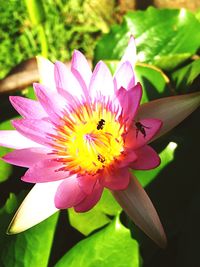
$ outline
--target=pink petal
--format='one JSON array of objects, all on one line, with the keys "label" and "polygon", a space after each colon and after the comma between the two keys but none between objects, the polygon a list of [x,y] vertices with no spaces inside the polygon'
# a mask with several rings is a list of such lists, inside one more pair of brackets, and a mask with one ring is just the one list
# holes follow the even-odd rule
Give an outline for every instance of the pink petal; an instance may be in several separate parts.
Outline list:
[{"label": "pink petal", "polygon": [[77,180],[76,175],[74,175],[64,180],[60,185],[57,190],[55,197],[55,206],[60,209],[66,209],[74,206],[81,202],[86,196],[86,195],[80,188]]},{"label": "pink petal", "polygon": [[18,132],[14,130],[3,130],[5,131],[0,131],[0,146],[2,146],[16,149],[20,149],[34,147],[42,147],[41,145],[25,137]]},{"label": "pink petal", "polygon": [[126,167],[124,168],[122,168],[111,171],[106,171],[102,174],[102,178],[100,180],[100,184],[101,182],[102,186],[106,187],[112,190],[123,190],[128,186],[130,178],[130,174],[128,168]]},{"label": "pink petal", "polygon": [[161,136],[172,129],[182,121],[188,116],[197,108],[200,106],[200,94],[198,91],[197,93],[187,94],[185,95],[175,96],[163,98],[149,102],[140,106],[138,110],[138,118],[147,118],[154,117],[159,119],[163,122],[163,126],[159,132],[157,134],[154,139],[159,137],[160,136]]},{"label": "pink petal", "polygon": [[40,103],[46,112],[47,112],[51,119],[56,120],[60,117],[58,116],[62,116],[62,113],[66,106],[66,101],[62,96],[57,93],[52,93],[47,91],[49,90],[42,85],[37,83],[34,83],[33,86],[34,86],[35,92]]},{"label": "pink petal", "polygon": [[48,117],[46,113],[38,101],[33,100],[26,98],[18,96],[10,96],[9,99],[14,108],[17,110],[20,115],[26,118],[39,119],[44,117]]},{"label": "pink petal", "polygon": [[55,64],[55,77],[56,85],[58,92],[62,95],[70,102],[71,100],[70,98],[73,96],[78,99],[81,100],[84,98],[84,93],[82,88],[77,80],[71,71],[61,62],[57,61]]},{"label": "pink petal", "polygon": [[127,61],[122,64],[115,74],[114,79],[115,90],[119,90],[122,87],[126,89],[127,90],[131,89],[135,84],[135,75],[133,71],[133,69],[129,61]]},{"label": "pink petal", "polygon": [[117,94],[117,97],[120,103],[121,107],[123,111],[124,116],[128,122],[128,124],[132,123],[133,120],[137,112],[140,102],[142,95],[142,88],[140,83],[136,83],[138,84],[128,91],[123,88],[120,88]]},{"label": "pink petal", "polygon": [[130,162],[133,162],[137,160],[137,156],[134,150],[125,150],[123,154],[120,155],[120,159],[116,162],[116,166],[120,168],[129,166]]},{"label": "pink petal", "polygon": [[40,79],[40,83],[46,86],[47,87],[49,92],[56,92],[56,86],[54,76],[54,64],[52,62],[45,58],[41,56],[37,56],[37,60],[38,68]]},{"label": "pink petal", "polygon": [[30,167],[37,163],[38,162],[43,160],[46,158],[50,158],[50,155],[47,154],[51,151],[44,148],[27,148],[23,149],[15,150],[3,156],[3,160],[11,164],[24,167]]},{"label": "pink petal", "polygon": [[101,96],[101,95],[112,99],[114,95],[114,88],[113,79],[109,69],[108,68],[101,60],[96,66],[93,72],[91,79],[90,86],[89,85],[90,95],[92,99],[94,99],[99,96]]},{"label": "pink petal", "polygon": [[79,51],[75,50],[72,57],[71,69],[73,73],[76,77],[77,79],[80,83],[82,88],[84,88],[88,89],[89,87],[90,80],[92,75],[92,72],[87,60],[86,59],[84,55]]},{"label": "pink petal", "polygon": [[138,159],[130,164],[129,166],[134,169],[139,170],[147,170],[155,168],[160,165],[160,159],[157,153],[149,146],[146,145],[137,150],[135,150],[135,152],[138,157]]},{"label": "pink petal", "polygon": [[113,191],[113,195],[128,215],[133,221],[139,227],[155,242],[162,248],[166,247],[167,242],[164,230],[160,221],[157,213],[151,201],[146,193],[135,177],[133,176],[131,180],[127,189],[120,191]]},{"label": "pink petal", "polygon": [[78,204],[74,206],[75,211],[78,212],[85,212],[89,210],[95,206],[100,199],[103,191],[103,187],[97,182],[94,188],[92,193],[87,196]]},{"label": "pink petal", "polygon": [[97,177],[96,176],[86,175],[80,175],[82,176],[78,176],[77,178],[79,185],[83,191],[87,194],[91,194],[91,192],[92,192],[97,181]]},{"label": "pink petal", "polygon": [[135,64],[137,59],[136,54],[136,48],[135,41],[133,36],[131,36],[127,47],[121,60],[116,71],[116,74],[118,70],[124,62],[129,61],[133,69],[135,68]]},{"label": "pink petal", "polygon": [[46,183],[40,184],[36,184],[28,194],[18,209],[11,222],[8,228],[7,233],[10,234],[16,234],[24,231],[32,227],[41,222],[52,215],[53,214],[59,210],[55,207],[54,200],[54,198],[57,188],[62,181],[58,181],[56,182]]},{"label": "pink petal", "polygon": [[47,145],[49,146],[49,143],[52,142],[51,138],[47,135],[51,134],[55,134],[55,130],[53,129],[53,125],[49,122],[44,120],[24,119],[16,119],[12,121],[13,126],[17,129],[16,130],[26,137],[40,144]]},{"label": "pink petal", "polygon": [[143,134],[140,130],[139,131],[135,125],[130,129],[128,133],[125,137],[125,145],[126,147],[134,149],[134,150],[139,148],[143,146],[149,142],[157,133],[160,129],[162,125],[162,123],[160,120],[156,119],[152,119],[148,118],[150,119],[140,119],[139,121],[144,129],[144,133]]},{"label": "pink petal", "polygon": [[68,171],[64,170],[63,169],[63,165],[60,163],[54,160],[50,159],[45,159],[45,160],[37,162],[35,165],[31,166],[25,174],[21,179],[26,182],[35,183],[39,183],[50,182],[59,180],[67,178],[70,175]]}]

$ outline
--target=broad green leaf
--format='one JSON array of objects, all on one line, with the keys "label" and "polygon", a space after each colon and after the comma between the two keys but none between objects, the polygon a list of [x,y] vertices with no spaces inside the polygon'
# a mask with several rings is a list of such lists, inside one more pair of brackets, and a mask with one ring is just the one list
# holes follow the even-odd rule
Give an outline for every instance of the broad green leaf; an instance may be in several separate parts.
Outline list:
[{"label": "broad green leaf", "polygon": [[139,267],[139,256],[138,245],[136,241],[132,239],[130,235],[130,231],[121,224],[117,218],[110,225],[89,237],[85,239],[80,242],[75,246],[67,253],[61,259],[54,267],[63,267],[67,266],[74,267],[82,266],[87,267]]},{"label": "broad green leaf", "polygon": [[9,223],[19,203],[18,198],[14,194],[10,194],[10,197],[7,201],[5,205],[0,211],[0,222],[1,220],[0,229],[0,242],[1,250],[0,257],[1,267],[34,267],[38,266],[45,267],[48,265],[48,261],[50,253],[55,230],[58,214],[53,215],[53,216],[36,226],[20,234],[10,236],[6,235],[6,231]]},{"label": "broad green leaf", "polygon": [[74,209],[69,209],[68,211],[70,223],[71,225],[83,234],[86,235],[110,222],[111,220],[107,215],[115,216],[121,211],[121,207],[119,205],[115,200],[112,195],[108,190],[104,190],[101,200],[98,203],[94,208],[87,212],[82,213],[78,213],[73,210]]},{"label": "broad green leaf", "polygon": [[174,158],[174,153],[177,146],[177,144],[173,142],[170,142],[167,146],[159,155],[161,159],[161,164],[156,168],[151,170],[145,171],[133,171],[134,174],[138,179],[143,187],[147,186],[149,183],[153,181],[163,168],[164,169]]},{"label": "broad green leaf", "polygon": [[[149,101],[155,99],[165,96],[169,96],[170,94],[169,83],[169,79],[162,71],[162,70],[154,66],[148,64],[142,63],[137,63],[135,67],[136,80],[142,84],[143,90],[142,100],[141,103],[144,103]],[[115,71],[119,62],[119,60],[106,60],[105,62],[109,68],[113,75]]]},{"label": "broad green leaf", "polygon": [[200,21],[200,7],[196,12],[195,14],[196,18]]},{"label": "broad green leaf", "polygon": [[[6,181],[9,177],[12,172],[12,165],[9,164],[0,159],[0,183]],[[11,124],[10,120],[0,123],[0,130],[9,130],[14,129],[12,125]],[[0,147],[0,157],[4,156],[6,154],[11,151],[11,149],[4,147]]]},{"label": "broad green leaf", "polygon": [[184,93],[188,92],[189,88],[189,87],[192,83],[200,74],[200,59],[198,59],[184,67],[179,69],[172,74],[172,80],[175,82],[176,86],[178,92]]},{"label": "broad green leaf", "polygon": [[103,36],[97,44],[95,52],[95,62],[101,59],[109,60],[110,59],[115,60],[120,59],[128,43],[131,34],[136,38],[136,42],[138,53],[138,57],[139,61],[155,65],[165,70],[171,70],[190,57],[199,49],[200,30],[199,32],[200,24],[194,14],[184,9],[158,9],[150,7],[145,11],[128,12],[124,17],[123,23],[120,25],[114,25],[109,34]]},{"label": "broad green leaf", "polygon": [[169,80],[167,76],[159,69],[153,66],[141,63],[136,65],[135,69],[136,75],[138,81],[141,82],[143,89],[143,94],[141,103],[144,103],[149,101],[155,99],[165,96],[169,96],[170,95],[170,91],[168,86]]}]

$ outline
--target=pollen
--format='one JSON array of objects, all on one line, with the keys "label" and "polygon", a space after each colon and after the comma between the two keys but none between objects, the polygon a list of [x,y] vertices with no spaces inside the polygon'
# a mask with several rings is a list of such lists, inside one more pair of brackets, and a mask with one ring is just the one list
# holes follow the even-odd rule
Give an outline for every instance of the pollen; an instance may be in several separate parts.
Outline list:
[{"label": "pollen", "polygon": [[124,127],[117,118],[116,112],[114,112],[107,107],[101,104],[85,105],[80,106],[79,108],[66,115],[61,119],[60,124],[56,127],[57,135],[54,140],[55,140],[54,151],[55,149],[59,161],[63,162],[63,168],[74,173],[87,174],[94,175],[103,169],[112,165],[120,156],[124,149],[123,150],[124,143],[122,135],[124,131]]}]

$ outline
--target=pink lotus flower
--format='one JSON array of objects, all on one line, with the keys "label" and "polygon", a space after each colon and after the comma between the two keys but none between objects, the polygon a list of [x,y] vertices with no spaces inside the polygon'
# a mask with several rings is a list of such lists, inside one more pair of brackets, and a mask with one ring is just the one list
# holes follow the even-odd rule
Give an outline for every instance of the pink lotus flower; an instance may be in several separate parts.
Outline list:
[{"label": "pink lotus flower", "polygon": [[[16,96],[10,97],[11,103],[23,118],[12,121],[16,131],[0,131],[0,145],[17,149],[2,158],[12,164],[29,168],[21,180],[36,184],[26,198],[17,212],[9,228],[8,233],[17,233],[25,230],[48,217],[59,209],[66,209],[72,207],[78,212],[85,212],[92,208],[99,200],[105,187],[111,190],[118,201],[133,220],[156,242],[161,246],[165,246],[166,238],[161,224],[153,205],[143,189],[134,177],[129,173],[129,168],[143,170],[147,170],[157,167],[160,162],[159,155],[147,144],[154,138],[174,126],[195,109],[198,103],[193,100],[189,105],[188,96],[184,102],[180,97],[176,98],[172,110],[170,115],[166,116],[166,112],[163,108],[168,102],[170,106],[174,100],[142,105],[139,109],[142,92],[141,84],[135,82],[134,68],[136,53],[134,41],[132,37],[113,78],[108,68],[101,60],[92,72],[86,59],[79,51],[75,51],[73,55],[70,70],[61,61],[53,64],[46,60],[41,63],[45,65],[46,75],[44,84],[33,84],[38,101]],[[176,114],[176,119],[169,120],[175,116],[173,110],[178,102],[181,116]],[[164,125],[163,130],[160,131],[163,119]]]}]

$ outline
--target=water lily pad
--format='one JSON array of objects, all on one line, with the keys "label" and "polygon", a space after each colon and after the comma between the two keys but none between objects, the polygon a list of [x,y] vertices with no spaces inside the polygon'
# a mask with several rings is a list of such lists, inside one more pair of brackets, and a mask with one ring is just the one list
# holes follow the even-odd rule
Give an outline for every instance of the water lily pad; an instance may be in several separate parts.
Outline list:
[{"label": "water lily pad", "polygon": [[91,236],[85,239],[80,242],[75,246],[67,253],[60,260],[54,267],[62,267],[66,266],[75,267],[79,266],[90,267],[139,267],[139,256],[138,245],[136,241],[132,239],[130,235],[130,231],[121,224],[117,218],[110,225]]},{"label": "water lily pad", "polygon": [[109,34],[103,36],[97,44],[95,52],[95,62],[101,59],[109,60],[108,59],[116,60],[121,58],[126,47],[131,34],[136,38],[136,42],[138,53],[138,60],[141,62],[150,63],[159,67],[165,70],[171,70],[173,69],[190,57],[199,49],[200,30],[199,32],[200,24],[194,14],[184,9],[157,9],[150,6],[147,10],[143,11],[128,12],[124,17],[123,23],[120,25],[114,25]]},{"label": "water lily pad", "polygon": [[112,221],[111,220],[107,215],[116,216],[121,210],[121,208],[112,195],[108,190],[104,190],[104,192],[101,199],[98,203],[94,208],[87,212],[81,213],[77,213],[72,209],[68,209],[70,223],[71,225],[83,234],[86,235]]},{"label": "water lily pad", "polygon": [[1,222],[0,227],[0,242],[1,248],[0,261],[2,267],[11,267],[15,266],[26,267],[34,267],[38,266],[45,267],[47,266],[52,245],[55,230],[58,214],[53,215],[53,216],[36,226],[20,234],[10,236],[6,235],[6,231],[9,223],[19,203],[19,199],[22,197],[17,197],[11,193],[9,198],[5,204],[3,208],[0,209],[0,218]]}]

